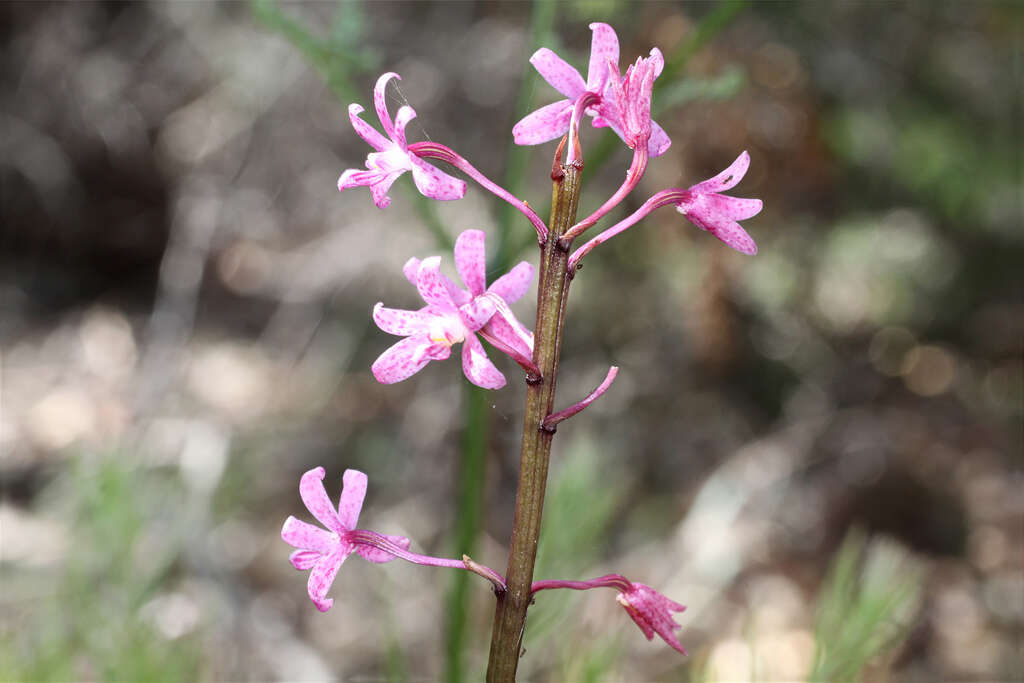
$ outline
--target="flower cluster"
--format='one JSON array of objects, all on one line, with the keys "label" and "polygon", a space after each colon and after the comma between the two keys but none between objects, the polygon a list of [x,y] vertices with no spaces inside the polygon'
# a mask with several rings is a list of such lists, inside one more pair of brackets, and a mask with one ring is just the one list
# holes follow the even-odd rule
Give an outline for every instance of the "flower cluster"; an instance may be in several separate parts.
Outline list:
[{"label": "flower cluster", "polygon": [[[386,86],[399,75],[388,72],[377,80],[372,98],[384,135],[362,120],[360,104],[349,105],[350,120],[357,134],[375,150],[366,157],[365,169],[347,169],[338,180],[339,191],[365,185],[379,208],[390,205],[389,188],[407,170],[424,196],[442,201],[463,198],[467,184],[429,164],[426,159],[447,163],[523,214],[535,230],[544,256],[538,295],[538,337],[518,320],[509,307],[527,293],[535,268],[525,260],[488,285],[484,231],[465,230],[454,244],[454,263],[461,285],[441,273],[442,257],[409,258],[402,271],[425,305],[414,310],[386,308],[381,301],[373,307],[372,318],[381,330],[403,338],[382,353],[370,367],[375,378],[385,385],[408,379],[432,361],[450,358],[454,345],[461,344],[462,370],[469,383],[488,389],[502,388],[507,380],[485,351],[482,340],[524,368],[529,387],[522,462],[547,448],[558,424],[584,410],[608,390],[620,369],[611,366],[603,382],[586,397],[558,413],[552,410],[567,297],[576,268],[591,250],[634,225],[658,207],[673,206],[695,225],[741,253],[756,254],[756,244],[738,222],[760,213],[762,201],[723,195],[739,183],[751,164],[746,151],[718,175],[686,188],[667,188],[649,197],[635,212],[600,232],[570,254],[572,241],[597,224],[637,188],[650,158],[665,154],[671,144],[668,134],[651,118],[654,83],[665,69],[665,60],[657,47],[619,72],[619,41],[611,26],[594,22],[587,79],[548,48],[537,49],[529,62],[565,99],[543,106],[514,125],[512,132],[516,144],[535,145],[562,137],[552,174],[559,198],[559,177],[582,171],[578,130],[583,116],[590,116],[594,128],[610,128],[634,154],[622,185],[594,211],[572,226],[579,194],[577,182],[571,199],[573,219],[561,218],[558,225],[548,226],[526,202],[487,178],[453,149],[434,141],[407,142],[406,129],[416,114],[407,104],[392,119],[386,105]],[[468,570],[489,580],[497,593],[528,598],[540,590],[615,588],[617,600],[650,641],[656,634],[679,653],[687,653],[674,633],[681,628],[672,615],[686,608],[646,585],[612,574],[585,581],[532,580],[532,564],[527,574],[509,565],[508,583],[503,575],[465,556],[456,560],[413,553],[408,539],[355,528],[368,484],[366,474],[346,469],[338,509],[333,508],[323,484],[325,470],[319,466],[300,477],[300,496],[324,529],[289,516],[282,529],[282,538],[296,549],[289,558],[294,568],[309,571],[308,595],[319,610],[326,611],[334,602],[326,596],[343,561],[354,552],[374,563],[398,558],[421,565]],[[538,517],[543,498],[543,484],[517,496],[517,521],[521,495],[532,495]],[[522,632],[522,622],[511,622],[503,642],[517,641]],[[561,162],[565,142],[571,142],[567,162]],[[507,647],[512,663],[519,653]],[[522,603],[519,619],[525,619],[526,603]]]}]

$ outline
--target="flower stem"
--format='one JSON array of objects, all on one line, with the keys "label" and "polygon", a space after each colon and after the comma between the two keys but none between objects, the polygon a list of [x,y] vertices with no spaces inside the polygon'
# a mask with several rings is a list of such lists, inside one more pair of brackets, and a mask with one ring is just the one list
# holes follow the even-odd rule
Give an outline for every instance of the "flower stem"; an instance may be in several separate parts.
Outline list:
[{"label": "flower stem", "polygon": [[494,620],[487,676],[488,683],[513,683],[519,659],[527,610],[531,600],[532,581],[540,529],[553,431],[543,429],[544,420],[552,413],[562,336],[564,296],[567,285],[568,250],[559,245],[559,238],[575,221],[579,197],[581,162],[564,164],[557,158],[552,174],[553,183],[550,231],[542,246],[533,362],[540,371],[540,377],[528,380],[519,478],[506,578],[507,590],[498,596]]}]

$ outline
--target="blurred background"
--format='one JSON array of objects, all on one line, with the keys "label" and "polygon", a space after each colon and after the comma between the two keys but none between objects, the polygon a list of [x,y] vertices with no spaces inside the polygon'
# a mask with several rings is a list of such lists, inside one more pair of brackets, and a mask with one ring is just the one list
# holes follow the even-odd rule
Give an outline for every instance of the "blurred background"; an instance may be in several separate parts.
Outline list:
[{"label": "blurred background", "polygon": [[[674,141],[616,216],[632,210],[654,191],[708,178],[749,149],[752,169],[732,195],[763,198],[766,210],[744,224],[761,251],[743,258],[666,208],[593,253],[573,284],[557,404],[574,403],[617,364],[620,378],[602,401],[561,427],[555,443],[537,576],[570,579],[620,572],[690,606],[679,618],[688,659],[644,638],[607,591],[542,593],[530,613],[520,678],[534,681],[1021,680],[1024,625],[1022,391],[1021,9],[1012,3],[826,3],[402,2],[286,3],[0,3],[0,486],[0,676],[5,680],[478,680],[485,665],[494,598],[479,578],[405,564],[347,561],[333,585],[334,609],[317,613],[278,533],[289,513],[310,520],[296,491],[301,472],[322,464],[334,499],[345,467],[364,470],[371,481],[361,526],[412,538],[414,551],[473,558],[504,570],[525,391],[514,363],[489,351],[511,382],[498,393],[471,388],[454,360],[433,364],[399,386],[378,386],[368,365],[395,340],[371,324],[371,306],[417,307],[420,301],[399,270],[407,257],[440,254],[453,275],[450,243],[465,228],[487,230],[490,279],[536,253],[530,224],[473,185],[461,202],[424,202],[403,176],[386,211],[374,207],[366,190],[336,191],[340,171],[362,166],[368,150],[347,121],[348,102],[370,107],[373,83],[387,69],[404,77],[388,94],[391,111],[408,102],[419,112],[408,137],[447,143],[547,216],[553,144],[524,149],[511,146],[511,124],[559,96],[527,64],[534,49],[549,46],[585,73],[592,20],[611,22],[620,36],[623,66],[658,45],[668,63],[655,88],[655,116]],[[630,153],[612,133],[585,127],[583,216],[618,187]],[[535,288],[513,308],[531,322]]]}]

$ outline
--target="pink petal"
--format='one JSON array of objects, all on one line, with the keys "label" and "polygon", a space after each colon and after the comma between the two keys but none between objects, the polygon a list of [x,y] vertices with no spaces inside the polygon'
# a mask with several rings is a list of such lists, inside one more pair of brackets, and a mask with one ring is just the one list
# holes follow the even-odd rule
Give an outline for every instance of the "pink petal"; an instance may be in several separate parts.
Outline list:
[{"label": "pink petal", "polygon": [[315,551],[305,550],[296,550],[291,553],[289,557],[289,561],[295,569],[302,571],[310,570],[323,554]]},{"label": "pink petal", "polygon": [[362,106],[354,103],[348,106],[349,117],[353,127],[357,133],[362,139],[373,147],[376,151],[380,152],[394,144],[389,140],[383,136],[374,128],[362,120],[359,116],[364,110]]},{"label": "pink petal", "polygon": [[293,516],[289,516],[282,527],[281,538],[290,545],[298,549],[315,551],[319,554],[325,554],[338,546],[340,541],[338,535],[297,519]]},{"label": "pink petal", "polygon": [[664,58],[660,50],[656,47],[649,52],[649,59],[653,66],[653,73],[655,80],[662,73],[664,66]]},{"label": "pink petal", "polygon": [[729,222],[717,224],[708,230],[728,246],[746,255],[754,255],[758,252],[756,244],[746,231],[736,221],[729,221]]},{"label": "pink petal", "polygon": [[386,107],[386,87],[388,82],[393,78],[401,80],[401,78],[398,74],[391,72],[387,72],[380,76],[375,84],[374,93],[374,103],[376,111],[387,136],[393,140],[395,139],[395,128]]},{"label": "pink petal", "polygon": [[[395,559],[395,555],[388,552],[372,546],[359,544],[355,551],[365,559],[371,562],[380,563],[388,562]],[[384,535],[390,541],[404,550],[408,550],[410,546],[410,540],[404,536]]]},{"label": "pink petal", "polygon": [[750,218],[758,214],[763,207],[763,202],[758,199],[739,198],[717,194],[708,194],[702,198],[709,210],[717,215],[730,220],[742,220]]},{"label": "pink petal", "polygon": [[569,100],[562,100],[543,107],[529,114],[513,126],[513,134],[515,143],[521,145],[533,145],[540,144],[564,135],[568,130],[574,104]]},{"label": "pink petal", "polygon": [[529,288],[534,272],[534,268],[529,262],[523,261],[516,265],[512,270],[497,279],[487,290],[498,295],[507,303],[513,303],[522,297]]},{"label": "pink petal", "polygon": [[466,230],[460,234],[456,241],[454,251],[456,269],[469,292],[475,297],[484,293],[486,286],[485,275],[486,271],[485,242],[485,232],[478,230]]},{"label": "pink petal", "polygon": [[461,199],[465,194],[467,187],[466,183],[438,169],[415,155],[411,155],[412,173],[415,184],[420,193],[427,197],[438,200],[454,200]]},{"label": "pink petal", "polygon": [[351,552],[351,548],[342,548],[329,555],[322,557],[312,568],[307,584],[308,593],[318,610],[325,613],[333,605],[333,599],[325,598],[343,562]]},{"label": "pink petal", "polygon": [[408,378],[420,370],[433,359],[430,352],[434,344],[425,333],[408,337],[393,345],[377,358],[371,367],[373,375],[380,383],[387,384],[395,383]]},{"label": "pink petal", "polygon": [[692,186],[690,190],[698,194],[724,191],[730,189],[740,182],[749,168],[750,162],[750,155],[744,150],[729,167],[714,177]]},{"label": "pink petal", "polygon": [[475,299],[459,308],[459,313],[460,319],[465,327],[471,331],[476,331],[485,325],[495,313],[496,309],[496,304],[491,298],[482,296]]},{"label": "pink petal", "polygon": [[420,265],[420,259],[411,256],[403,266],[403,273],[407,280],[414,286],[416,286],[416,281],[418,272]]},{"label": "pink petal", "polygon": [[338,511],[338,517],[345,529],[350,530],[356,527],[367,488],[367,476],[361,471],[350,469],[346,469],[343,475],[343,489],[339,500]]},{"label": "pink petal", "polygon": [[546,81],[560,93],[569,99],[574,100],[586,91],[586,84],[578,71],[563,60],[548,48],[539,48],[531,57],[529,61]]},{"label": "pink petal", "polygon": [[347,530],[342,524],[335,511],[326,492],[323,482],[325,471],[323,467],[317,467],[301,475],[299,490],[301,498],[311,514],[327,528],[340,534]]},{"label": "pink petal", "polygon": [[533,334],[514,317],[508,314],[496,314],[488,322],[484,329],[489,336],[493,336],[502,344],[509,347],[527,359],[532,358],[533,352]]},{"label": "pink petal", "polygon": [[433,316],[423,311],[413,311],[385,308],[381,302],[377,302],[373,310],[373,319],[380,329],[393,335],[408,336],[429,331],[430,323]]},{"label": "pink petal", "polygon": [[405,170],[397,170],[397,171],[384,175],[376,182],[370,185],[370,189],[373,200],[376,206],[382,209],[387,208],[390,204],[391,200],[387,193],[393,183]]},{"label": "pink petal", "polygon": [[487,357],[482,345],[473,333],[465,338],[463,345],[462,358],[464,374],[470,382],[483,388],[496,389],[503,387],[506,382],[504,377]]},{"label": "pink petal", "polygon": [[671,141],[669,137],[662,127],[651,119],[651,136],[648,143],[648,153],[650,157],[654,157],[659,156],[665,153],[671,145]]},{"label": "pink petal", "polygon": [[421,297],[429,304],[447,310],[452,310],[456,307],[446,278],[442,276],[439,269],[441,260],[439,256],[422,259],[417,276],[416,285]]},{"label": "pink petal", "polygon": [[616,72],[619,59],[619,44],[614,30],[607,24],[595,22],[590,25],[593,35],[586,87],[591,91],[601,93],[607,77],[606,65],[609,60],[616,65]]},{"label": "pink petal", "polygon": [[412,107],[405,105],[399,109],[396,115],[394,123],[394,133],[392,137],[394,141],[403,151],[407,151],[408,146],[406,140],[405,129],[409,122],[417,116]]}]

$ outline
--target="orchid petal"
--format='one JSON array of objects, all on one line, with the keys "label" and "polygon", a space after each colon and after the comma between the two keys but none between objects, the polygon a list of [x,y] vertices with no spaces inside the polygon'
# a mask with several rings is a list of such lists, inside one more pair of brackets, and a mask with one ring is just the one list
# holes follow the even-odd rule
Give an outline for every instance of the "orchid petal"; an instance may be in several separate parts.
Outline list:
[{"label": "orchid petal", "polygon": [[717,175],[690,188],[692,192],[700,194],[725,191],[737,185],[747,172],[750,164],[750,157],[747,151],[743,151],[729,167]]},{"label": "orchid petal", "polygon": [[531,57],[529,61],[543,78],[560,93],[569,99],[574,100],[586,91],[586,84],[577,69],[568,64],[548,48],[539,48]]},{"label": "orchid petal", "polygon": [[317,467],[302,474],[299,487],[300,496],[310,513],[327,528],[340,534],[348,530],[342,523],[334,509],[326,492],[323,482],[325,471],[323,467]]},{"label": "orchid petal", "polygon": [[420,258],[412,257],[407,260],[402,269],[405,277],[413,286],[416,286],[418,272],[421,264]]},{"label": "orchid petal", "polygon": [[430,322],[433,316],[425,311],[412,311],[397,309],[385,308],[382,302],[378,302],[373,308],[373,319],[379,328],[391,334],[405,336],[427,332],[430,326]]},{"label": "orchid petal", "polygon": [[561,100],[552,104],[544,106],[529,114],[513,126],[514,142],[519,145],[533,145],[540,144],[564,135],[568,130],[573,109],[573,103],[569,100]]},{"label": "orchid petal", "polygon": [[369,186],[374,203],[377,207],[382,209],[387,208],[390,204],[391,200],[387,193],[394,182],[404,171],[398,169],[397,171],[381,176],[380,180]]},{"label": "orchid petal", "polygon": [[506,274],[499,277],[486,291],[499,295],[506,303],[513,303],[522,297],[529,288],[534,272],[534,268],[529,262],[523,261],[518,264]]},{"label": "orchid petal", "polygon": [[483,388],[492,389],[498,389],[504,386],[506,381],[502,374],[487,357],[482,345],[473,333],[465,338],[463,345],[462,358],[464,374],[470,382]]},{"label": "orchid petal", "polygon": [[319,611],[326,612],[333,604],[333,599],[325,598],[343,562],[351,552],[352,548],[341,548],[329,555],[322,557],[312,568],[307,584],[308,594]]},{"label": "orchid petal", "polygon": [[485,325],[496,312],[496,305],[494,301],[487,297],[478,297],[459,308],[460,319],[469,331],[476,331]]},{"label": "orchid petal", "polygon": [[377,151],[380,152],[393,144],[390,140],[382,135],[375,129],[360,118],[359,115],[364,111],[363,107],[354,103],[349,105],[348,110],[350,120],[353,127],[359,136],[367,143]]},{"label": "orchid petal", "polygon": [[289,516],[282,527],[281,536],[283,540],[292,546],[299,549],[315,551],[320,554],[324,554],[338,546],[339,542],[339,535],[299,520],[293,516]]},{"label": "orchid petal", "polygon": [[466,183],[440,170],[413,154],[410,158],[413,179],[417,188],[423,195],[436,200],[454,200],[461,199],[465,194],[467,187]]},{"label": "orchid petal", "polygon": [[758,214],[763,207],[763,202],[759,199],[740,198],[716,194],[709,194],[702,197],[704,204],[709,212],[729,220],[742,220],[750,218]]},{"label": "orchid petal", "polygon": [[610,60],[617,65],[619,61],[619,43],[614,29],[607,24],[596,22],[590,25],[592,36],[591,50],[587,81],[587,89],[596,92],[601,92],[607,76],[605,64]]},{"label": "orchid petal", "polygon": [[456,268],[463,282],[470,293],[474,296],[482,295],[486,289],[485,232],[478,230],[466,230],[459,235],[454,246],[454,255]]},{"label": "orchid petal", "polygon": [[451,310],[455,308],[449,281],[441,275],[440,270],[441,257],[433,256],[422,260],[417,276],[416,285],[419,292],[424,301],[431,305],[437,306],[446,310]]},{"label": "orchid petal", "polygon": [[662,127],[653,120],[651,120],[651,135],[648,144],[648,153],[650,157],[654,157],[662,155],[667,151],[671,144],[671,140]]},{"label": "orchid petal", "polygon": [[376,82],[374,89],[374,103],[377,114],[386,133],[389,138],[395,139],[395,127],[387,110],[386,103],[386,87],[388,82],[392,79],[402,80],[398,73],[388,72],[381,75]]},{"label": "orchid petal", "polygon": [[513,316],[499,313],[493,316],[484,327],[486,334],[495,338],[502,344],[509,347],[525,358],[533,358],[533,334]]},{"label": "orchid petal", "polygon": [[345,530],[351,530],[356,527],[365,496],[367,485],[367,475],[359,470],[346,469],[343,475],[343,487],[338,506],[338,517]]},{"label": "orchid petal", "polygon": [[686,651],[675,636],[675,631],[682,628],[673,618],[672,613],[686,610],[685,606],[675,602],[646,585],[634,582],[629,590],[618,594],[617,600],[641,629],[649,641],[656,633],[672,648],[685,655]]},{"label": "orchid petal", "polygon": [[318,552],[309,550],[296,550],[291,553],[289,557],[289,561],[295,569],[302,571],[311,569],[316,563],[322,555]]},{"label": "orchid petal", "polygon": [[[378,563],[388,562],[395,559],[396,556],[384,550],[369,545],[359,544],[356,548],[356,552],[365,559],[371,562]],[[392,535],[381,535],[404,550],[408,550],[410,546],[410,541],[407,537]]]},{"label": "orchid petal", "polygon": [[408,378],[420,370],[431,360],[435,359],[431,351],[436,344],[425,334],[420,334],[407,337],[393,345],[378,357],[371,367],[372,374],[380,383],[387,384],[395,383]]},{"label": "orchid petal", "polygon": [[403,151],[407,151],[408,147],[405,134],[405,129],[409,122],[416,117],[416,113],[411,106],[405,105],[399,109],[396,115],[394,123],[394,131],[392,137],[394,141]]}]

